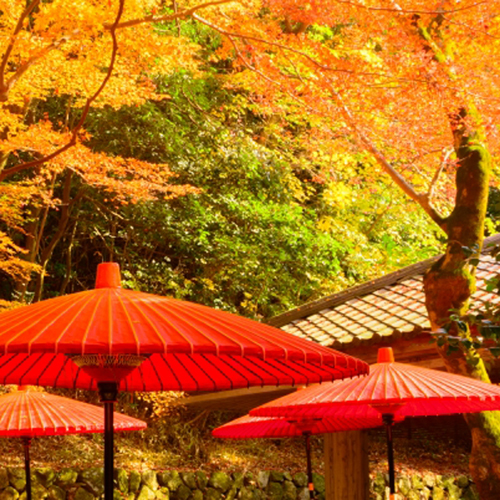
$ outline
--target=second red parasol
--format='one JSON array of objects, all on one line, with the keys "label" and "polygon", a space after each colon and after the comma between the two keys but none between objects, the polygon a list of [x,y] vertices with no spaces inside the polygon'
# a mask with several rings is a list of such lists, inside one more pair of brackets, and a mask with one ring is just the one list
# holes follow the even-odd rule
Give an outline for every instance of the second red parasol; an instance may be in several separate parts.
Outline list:
[{"label": "second red parasol", "polygon": [[378,354],[378,363],[370,366],[370,373],[367,377],[318,385],[288,395],[251,410],[250,414],[254,416],[268,416],[292,418],[321,418],[341,415],[355,407],[370,407],[381,415],[386,428],[388,449],[390,484],[391,495],[395,496],[395,486],[392,435],[392,425],[396,419],[414,416],[423,416],[478,412],[500,409],[500,387],[470,378],[449,373],[394,362],[394,356],[391,348],[380,348]]},{"label": "second red parasol", "polygon": [[278,438],[299,437],[303,436],[305,440],[307,466],[308,486],[311,498],[314,490],[312,470],[310,436],[312,435],[364,429],[381,426],[382,422],[381,415],[376,411],[368,407],[353,408],[349,413],[336,418],[289,418],[257,417],[248,415],[241,417],[219,427],[212,431],[213,437],[233,439]]}]

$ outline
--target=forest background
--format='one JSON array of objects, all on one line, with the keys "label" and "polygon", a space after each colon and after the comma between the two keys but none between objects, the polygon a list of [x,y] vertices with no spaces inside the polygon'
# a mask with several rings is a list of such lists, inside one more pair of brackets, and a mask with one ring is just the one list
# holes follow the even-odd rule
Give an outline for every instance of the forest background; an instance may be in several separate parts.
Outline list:
[{"label": "forest background", "polygon": [[[447,327],[451,308],[465,314],[482,237],[497,231],[498,200],[496,158],[498,151],[498,6],[496,1],[337,2],[278,0],[236,2],[221,0],[206,3],[146,0],[1,1],[0,122],[0,262],[2,306],[7,307],[92,287],[97,262],[113,259],[123,265],[124,286],[199,302],[262,320],[296,306],[447,250],[446,269],[434,269],[425,285],[433,327]],[[454,351],[449,368],[486,378],[467,325],[461,320],[443,341],[445,351]],[[458,277],[448,302],[437,304],[435,298],[451,269]],[[458,345],[450,342],[464,325]],[[498,434],[482,439],[498,442]]]}]

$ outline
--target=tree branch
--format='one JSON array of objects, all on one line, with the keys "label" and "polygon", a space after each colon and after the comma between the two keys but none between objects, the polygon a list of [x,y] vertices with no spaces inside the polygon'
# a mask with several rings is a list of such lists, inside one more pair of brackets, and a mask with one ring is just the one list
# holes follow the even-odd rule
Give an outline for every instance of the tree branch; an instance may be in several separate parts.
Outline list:
[{"label": "tree branch", "polygon": [[397,12],[411,14],[431,15],[442,14],[449,14],[473,9],[488,2],[484,0],[462,7],[454,9],[424,10],[404,9],[400,7],[372,7],[364,5],[363,4],[347,0],[337,0],[337,4],[338,3],[349,5],[358,8],[371,11],[392,12]]},{"label": "tree branch", "polygon": [[33,56],[29,58],[26,62],[20,65],[13,75],[9,78],[7,82],[0,86],[0,101],[4,102],[8,100],[8,94],[10,90],[30,67],[49,52],[57,48],[77,34],[81,31],[75,29],[71,35],[67,35],[53,42]]},{"label": "tree branch", "polygon": [[453,148],[446,148],[443,152],[443,158],[439,167],[436,171],[431,181],[427,195],[428,199],[431,200],[434,195],[435,187],[440,175],[445,167],[450,157],[453,152]]},{"label": "tree branch", "polygon": [[[234,2],[239,0],[216,0],[207,2],[188,9],[182,10],[169,14],[161,16],[150,15],[140,19],[131,20],[120,23],[116,27],[120,29],[147,23],[154,23],[182,19],[190,17],[198,10],[209,7]],[[112,25],[105,24],[104,29],[111,29]]]},{"label": "tree branch", "polygon": [[430,204],[427,194],[418,193],[412,184],[405,179],[391,164],[382,153],[373,143],[360,129],[350,111],[345,104],[341,96],[330,83],[329,88],[332,95],[340,108],[342,115],[356,135],[358,139],[369,152],[373,155],[377,162],[403,192],[413,200],[419,204],[436,224],[446,231],[446,219],[439,214]]},{"label": "tree branch", "polygon": [[116,59],[118,48],[116,33],[118,25],[123,13],[125,0],[119,0],[119,5],[116,17],[110,32],[112,39],[112,50],[109,67],[107,72],[99,87],[92,96],[88,97],[80,118],[73,130],[69,142],[52,153],[39,159],[19,164],[0,173],[0,182],[14,174],[47,162],[69,149],[77,143],[78,135],[84,123],[92,104],[100,94],[111,77]]},{"label": "tree branch", "polygon": [[25,20],[39,4],[40,0],[33,0],[26,8],[21,15],[19,19],[12,35],[10,41],[2,58],[0,66],[0,95],[4,94],[5,84],[4,77],[7,64],[17,39],[18,35],[22,29]]}]

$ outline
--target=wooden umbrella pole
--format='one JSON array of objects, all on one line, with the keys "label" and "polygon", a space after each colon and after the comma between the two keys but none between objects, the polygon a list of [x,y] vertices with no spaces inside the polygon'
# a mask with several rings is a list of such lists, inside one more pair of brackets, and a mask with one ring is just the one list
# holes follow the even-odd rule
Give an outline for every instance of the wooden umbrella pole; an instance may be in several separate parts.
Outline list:
[{"label": "wooden umbrella pole", "polygon": [[313,499],[314,497],[314,488],[312,472],[311,450],[310,439],[310,432],[304,432],[306,450],[307,464],[308,487],[310,494],[310,498]]},{"label": "wooden umbrella pole", "polygon": [[102,382],[98,384],[101,401],[104,405],[105,428],[104,433],[104,500],[113,500],[114,480],[114,425],[113,421],[114,407],[118,393],[118,387],[116,382]]},{"label": "wooden umbrella pole", "polygon": [[31,442],[31,438],[25,437],[23,440],[25,456],[25,463],[26,485],[26,499],[31,500],[32,496],[31,484],[30,461],[30,451],[29,453]]},{"label": "wooden umbrella pole", "polygon": [[383,414],[382,416],[386,429],[386,434],[388,455],[389,475],[390,500],[395,500],[395,479],[394,462],[393,445],[392,430],[392,426],[394,422],[394,418],[393,414]]}]

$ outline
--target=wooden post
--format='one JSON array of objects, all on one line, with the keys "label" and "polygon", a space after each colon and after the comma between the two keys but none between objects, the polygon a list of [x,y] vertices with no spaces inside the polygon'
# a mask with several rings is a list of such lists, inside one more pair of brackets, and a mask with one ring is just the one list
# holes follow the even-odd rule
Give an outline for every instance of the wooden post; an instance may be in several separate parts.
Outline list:
[{"label": "wooden post", "polygon": [[366,431],[351,431],[347,432],[328,434],[324,434],[324,450],[326,493],[326,500],[368,500],[369,496],[368,442],[368,437]]}]

